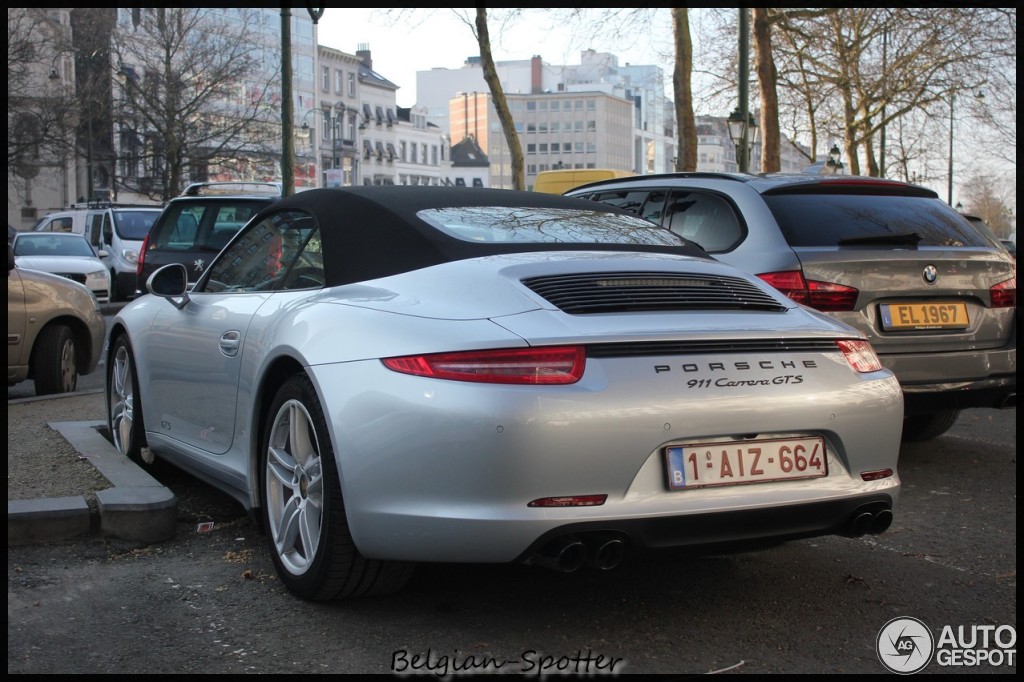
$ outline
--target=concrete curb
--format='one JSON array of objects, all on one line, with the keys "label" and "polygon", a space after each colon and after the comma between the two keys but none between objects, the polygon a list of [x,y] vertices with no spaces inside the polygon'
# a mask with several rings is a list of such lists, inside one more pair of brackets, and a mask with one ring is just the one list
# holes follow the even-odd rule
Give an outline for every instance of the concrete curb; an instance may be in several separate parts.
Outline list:
[{"label": "concrete curb", "polygon": [[68,539],[97,533],[103,535],[150,543],[168,540],[174,536],[177,516],[177,500],[173,493],[137,465],[117,451],[101,432],[107,425],[103,422],[50,422],[49,426],[57,431],[114,486],[96,493],[99,510],[94,516],[84,496],[8,501],[8,546],[21,545]]}]

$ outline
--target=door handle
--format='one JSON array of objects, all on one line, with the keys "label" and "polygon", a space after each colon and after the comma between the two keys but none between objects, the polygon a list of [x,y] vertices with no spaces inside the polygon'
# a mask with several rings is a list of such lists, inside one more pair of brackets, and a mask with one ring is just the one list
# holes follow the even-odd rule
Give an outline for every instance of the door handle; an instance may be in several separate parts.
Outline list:
[{"label": "door handle", "polygon": [[219,346],[222,353],[229,357],[234,357],[238,352],[240,345],[240,332],[236,331],[228,331],[223,334],[220,339]]}]

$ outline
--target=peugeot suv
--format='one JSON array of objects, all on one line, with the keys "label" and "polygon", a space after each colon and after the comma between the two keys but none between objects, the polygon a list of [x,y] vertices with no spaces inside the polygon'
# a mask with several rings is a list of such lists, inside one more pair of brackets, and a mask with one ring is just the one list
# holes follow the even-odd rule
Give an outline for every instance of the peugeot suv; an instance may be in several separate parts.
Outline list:
[{"label": "peugeot suv", "polygon": [[1016,398],[1016,332],[1017,326],[1015,261],[992,235],[979,231],[928,188],[878,178],[792,174],[743,175],[698,172],[640,176],[590,183],[564,193],[626,208],[696,243],[715,258],[757,275],[800,303],[837,318],[865,332],[884,364],[896,374],[904,394],[904,440],[925,440],[949,430],[963,408],[1013,408]]},{"label": "peugeot suv", "polygon": [[150,275],[164,265],[179,263],[187,267],[189,285],[194,284],[210,262],[251,217],[281,197],[281,186],[276,182],[208,182],[191,184],[181,195],[170,200],[156,220],[140,251],[137,268],[137,295],[148,293],[146,285]]}]

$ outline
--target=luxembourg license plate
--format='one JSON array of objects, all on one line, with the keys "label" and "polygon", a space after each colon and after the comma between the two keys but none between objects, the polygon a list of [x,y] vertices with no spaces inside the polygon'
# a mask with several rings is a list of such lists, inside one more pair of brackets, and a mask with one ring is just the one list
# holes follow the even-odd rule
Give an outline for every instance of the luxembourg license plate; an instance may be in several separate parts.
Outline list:
[{"label": "luxembourg license plate", "polygon": [[882,304],[880,307],[883,330],[897,330],[963,329],[968,327],[969,322],[966,304],[961,302],[932,302],[928,303],[900,303]]},{"label": "luxembourg license plate", "polygon": [[827,464],[823,439],[818,437],[745,441],[734,441],[665,447],[669,486],[672,491],[707,487],[823,477],[827,475]]}]

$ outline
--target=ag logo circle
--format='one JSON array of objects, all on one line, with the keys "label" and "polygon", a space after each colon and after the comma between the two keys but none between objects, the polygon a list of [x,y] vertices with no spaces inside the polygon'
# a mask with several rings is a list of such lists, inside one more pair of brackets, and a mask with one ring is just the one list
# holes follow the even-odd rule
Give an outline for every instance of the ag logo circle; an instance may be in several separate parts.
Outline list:
[{"label": "ag logo circle", "polygon": [[921,620],[909,617],[899,617],[889,621],[880,630],[876,640],[876,650],[879,660],[889,671],[899,674],[912,674],[921,671],[931,661],[934,651],[934,641],[931,631]]}]

